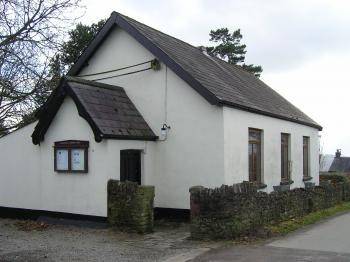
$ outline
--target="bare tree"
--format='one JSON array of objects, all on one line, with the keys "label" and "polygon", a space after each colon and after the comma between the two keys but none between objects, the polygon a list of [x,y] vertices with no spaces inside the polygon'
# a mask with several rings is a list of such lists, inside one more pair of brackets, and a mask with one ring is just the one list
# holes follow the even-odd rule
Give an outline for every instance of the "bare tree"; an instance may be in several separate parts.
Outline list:
[{"label": "bare tree", "polygon": [[48,67],[50,59],[59,48],[59,44],[65,30],[70,27],[73,21],[72,13],[79,8],[79,0],[0,0],[0,135],[19,126],[24,118],[28,120],[35,109],[39,106],[50,91],[45,84],[50,75],[50,71]]}]

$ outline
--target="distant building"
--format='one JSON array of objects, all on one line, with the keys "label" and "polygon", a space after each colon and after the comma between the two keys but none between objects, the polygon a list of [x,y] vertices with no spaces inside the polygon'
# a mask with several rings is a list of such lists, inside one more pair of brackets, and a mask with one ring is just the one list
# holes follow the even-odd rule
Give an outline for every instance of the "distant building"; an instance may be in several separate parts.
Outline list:
[{"label": "distant building", "polygon": [[339,149],[338,148],[334,156],[332,155],[327,155],[321,156],[320,163],[320,172],[328,172],[335,173],[333,172],[342,173],[349,173],[350,175],[350,157],[347,157],[341,156],[341,150]]},{"label": "distant building", "polygon": [[321,155],[320,158],[320,172],[328,172],[332,164],[334,159],[334,155],[328,154],[324,155]]}]

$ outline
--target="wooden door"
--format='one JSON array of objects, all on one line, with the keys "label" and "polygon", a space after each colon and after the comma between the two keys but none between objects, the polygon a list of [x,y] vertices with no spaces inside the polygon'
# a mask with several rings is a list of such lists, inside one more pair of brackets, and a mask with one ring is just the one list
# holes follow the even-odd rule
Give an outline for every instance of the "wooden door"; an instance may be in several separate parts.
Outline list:
[{"label": "wooden door", "polygon": [[141,182],[141,151],[139,150],[121,150],[120,157],[120,180],[123,181],[129,181],[138,183],[140,186]]}]

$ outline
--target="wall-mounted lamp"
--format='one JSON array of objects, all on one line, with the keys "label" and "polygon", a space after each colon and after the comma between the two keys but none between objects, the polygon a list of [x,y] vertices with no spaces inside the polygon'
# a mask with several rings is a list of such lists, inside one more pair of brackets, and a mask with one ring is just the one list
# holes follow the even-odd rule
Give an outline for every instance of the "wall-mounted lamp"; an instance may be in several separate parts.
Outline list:
[{"label": "wall-mounted lamp", "polygon": [[162,141],[166,140],[168,131],[170,128],[171,127],[166,124],[163,124],[162,128],[161,129],[160,138],[158,138]]}]

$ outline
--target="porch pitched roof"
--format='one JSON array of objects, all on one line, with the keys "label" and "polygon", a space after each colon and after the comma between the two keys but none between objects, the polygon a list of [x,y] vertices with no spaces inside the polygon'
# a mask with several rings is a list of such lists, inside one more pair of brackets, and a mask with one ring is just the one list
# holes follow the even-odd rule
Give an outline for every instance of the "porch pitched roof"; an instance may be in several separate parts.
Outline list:
[{"label": "porch pitched roof", "polygon": [[76,104],[79,115],[85,119],[89,124],[93,131],[96,141],[99,142],[103,139],[147,140],[155,140],[158,138],[151,129],[127,95],[122,87],[114,86],[71,77],[66,77],[61,80],[60,85],[53,93],[49,99],[37,114],[39,121],[32,135],[33,144],[38,144],[44,140],[44,136],[57,112],[62,104],[65,97],[70,96]]}]

